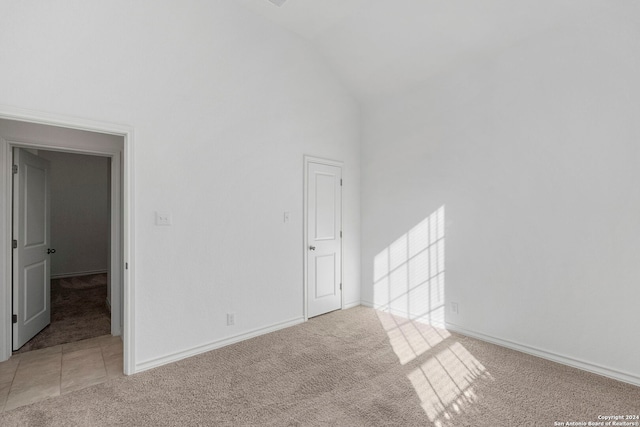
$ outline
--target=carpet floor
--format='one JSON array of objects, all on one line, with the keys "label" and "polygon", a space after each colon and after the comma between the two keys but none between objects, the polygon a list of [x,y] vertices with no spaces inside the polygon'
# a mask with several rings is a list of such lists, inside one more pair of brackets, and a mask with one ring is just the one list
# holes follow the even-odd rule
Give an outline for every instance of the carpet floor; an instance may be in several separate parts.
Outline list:
[{"label": "carpet floor", "polygon": [[15,354],[105,335],[111,333],[110,314],[106,305],[107,289],[107,274],[95,274],[51,280],[51,323],[38,334],[13,354]]},{"label": "carpet floor", "polygon": [[553,426],[555,422],[596,422],[599,415],[640,414],[640,388],[473,339],[362,307],[357,307],[317,317],[301,324],[131,376],[112,380],[103,384],[0,414],[0,425],[7,426],[181,426],[185,425],[262,426]]}]

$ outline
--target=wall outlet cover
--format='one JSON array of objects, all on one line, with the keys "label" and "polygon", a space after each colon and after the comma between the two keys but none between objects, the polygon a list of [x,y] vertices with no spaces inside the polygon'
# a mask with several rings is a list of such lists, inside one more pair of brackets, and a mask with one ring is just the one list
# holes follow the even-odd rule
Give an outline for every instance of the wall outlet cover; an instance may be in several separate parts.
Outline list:
[{"label": "wall outlet cover", "polygon": [[156,225],[159,226],[168,226],[172,225],[172,217],[171,213],[163,212],[156,212]]}]

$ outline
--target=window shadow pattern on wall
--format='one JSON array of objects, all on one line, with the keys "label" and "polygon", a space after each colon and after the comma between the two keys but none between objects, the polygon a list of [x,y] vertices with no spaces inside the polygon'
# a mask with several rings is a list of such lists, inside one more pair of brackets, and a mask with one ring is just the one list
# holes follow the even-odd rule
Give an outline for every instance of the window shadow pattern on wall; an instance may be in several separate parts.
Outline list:
[{"label": "window shadow pattern on wall", "polygon": [[444,327],[445,323],[445,207],[440,207],[374,257],[374,308],[412,319],[418,320],[435,326]]}]

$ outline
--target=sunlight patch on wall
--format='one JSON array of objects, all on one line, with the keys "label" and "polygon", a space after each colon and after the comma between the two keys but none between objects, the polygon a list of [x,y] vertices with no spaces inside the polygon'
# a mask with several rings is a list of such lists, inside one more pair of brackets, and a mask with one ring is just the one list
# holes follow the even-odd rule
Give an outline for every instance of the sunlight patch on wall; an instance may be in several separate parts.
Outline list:
[{"label": "sunlight patch on wall", "polygon": [[444,232],[445,208],[442,206],[374,257],[374,308],[444,328],[445,320],[445,261]]}]

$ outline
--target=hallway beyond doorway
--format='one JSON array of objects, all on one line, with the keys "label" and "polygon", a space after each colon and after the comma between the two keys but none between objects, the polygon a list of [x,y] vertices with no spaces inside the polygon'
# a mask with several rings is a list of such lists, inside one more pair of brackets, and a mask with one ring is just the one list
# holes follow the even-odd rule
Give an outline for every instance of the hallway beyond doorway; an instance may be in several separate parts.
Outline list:
[{"label": "hallway beyond doorway", "polygon": [[55,279],[51,279],[51,324],[44,329],[13,354],[17,354],[101,336],[110,334],[110,313],[106,303],[108,282],[106,273]]}]

